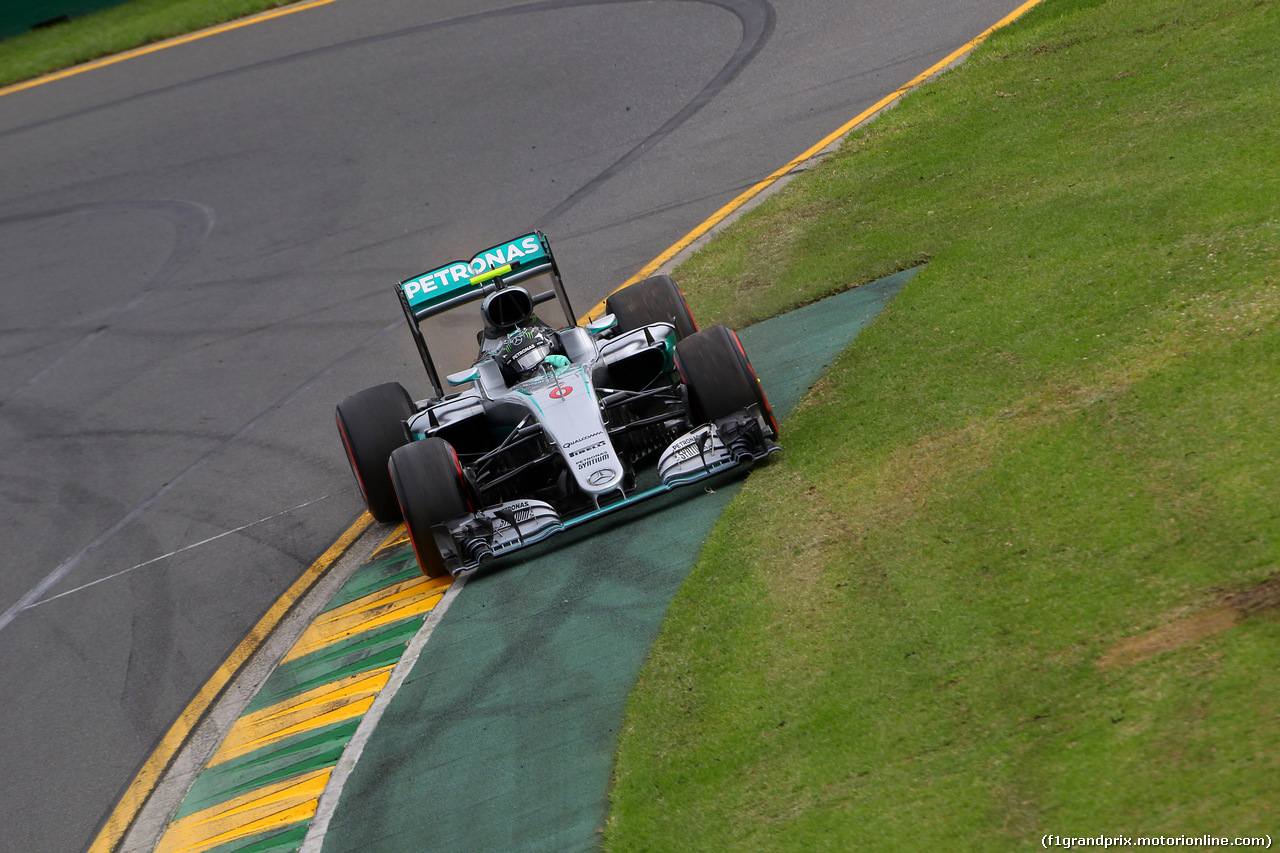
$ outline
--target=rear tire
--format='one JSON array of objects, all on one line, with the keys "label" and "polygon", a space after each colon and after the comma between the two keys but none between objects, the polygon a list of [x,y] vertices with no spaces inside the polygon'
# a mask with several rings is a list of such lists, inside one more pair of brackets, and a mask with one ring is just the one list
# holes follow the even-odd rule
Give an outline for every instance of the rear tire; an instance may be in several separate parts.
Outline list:
[{"label": "rear tire", "polygon": [[617,335],[659,322],[671,323],[675,327],[677,340],[693,335],[698,329],[684,296],[671,278],[665,275],[658,275],[633,284],[614,293],[606,301],[606,313],[614,314],[618,318]]},{"label": "rear tire", "polygon": [[755,405],[765,425],[771,429],[776,440],[778,427],[762,388],[736,334],[724,326],[718,325],[702,330],[676,344],[674,362],[690,392],[690,403],[702,423],[709,423]]},{"label": "rear tire", "polygon": [[393,451],[410,442],[403,423],[415,413],[415,406],[407,391],[398,383],[393,382],[369,388],[345,399],[336,406],[336,422],[348,460],[369,512],[380,523],[393,523],[401,520],[401,513],[388,470],[388,461]]},{"label": "rear tire", "polygon": [[464,476],[453,447],[442,439],[434,437],[410,443],[391,454],[389,465],[390,476],[420,568],[428,577],[440,577],[448,573],[433,527],[470,512]]}]

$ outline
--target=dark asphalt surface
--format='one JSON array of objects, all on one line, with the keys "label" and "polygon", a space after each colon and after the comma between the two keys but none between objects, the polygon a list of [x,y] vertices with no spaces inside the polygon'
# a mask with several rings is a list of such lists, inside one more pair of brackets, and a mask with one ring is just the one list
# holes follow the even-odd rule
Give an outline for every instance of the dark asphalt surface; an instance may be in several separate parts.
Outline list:
[{"label": "dark asphalt surface", "polygon": [[[353,520],[361,509],[331,422],[334,402],[358,389],[395,378],[421,396],[427,387],[390,287],[394,281],[536,226],[548,232],[579,313],[740,192],[1014,8],[1014,0],[774,0],[552,0],[533,2],[340,2],[220,35],[0,98],[0,608],[0,850],[83,850],[166,729],[272,602]],[[460,364],[471,356],[462,330],[445,328]]]}]

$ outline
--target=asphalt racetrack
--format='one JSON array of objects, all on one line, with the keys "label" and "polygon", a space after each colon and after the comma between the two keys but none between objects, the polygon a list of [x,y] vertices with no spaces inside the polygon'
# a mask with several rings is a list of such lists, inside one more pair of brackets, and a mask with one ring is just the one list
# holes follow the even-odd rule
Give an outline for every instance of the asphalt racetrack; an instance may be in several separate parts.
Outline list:
[{"label": "asphalt racetrack", "polygon": [[[397,379],[421,397],[428,388],[390,287],[393,282],[536,226],[549,234],[576,310],[584,311],[730,199],[1014,9],[1014,0],[867,0],[550,0],[531,2],[335,2],[0,97],[0,555],[0,779],[0,851],[84,850],[168,727],[274,601],[351,524],[361,507],[331,421],[335,401],[368,385]],[[458,367],[472,357],[471,331],[437,328]]]}]

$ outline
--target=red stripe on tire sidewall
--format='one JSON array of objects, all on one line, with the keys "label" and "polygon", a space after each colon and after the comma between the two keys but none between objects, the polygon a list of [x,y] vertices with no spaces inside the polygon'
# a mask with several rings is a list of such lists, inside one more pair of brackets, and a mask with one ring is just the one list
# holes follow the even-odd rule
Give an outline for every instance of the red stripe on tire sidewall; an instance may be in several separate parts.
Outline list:
[{"label": "red stripe on tire sidewall", "polygon": [[472,513],[476,512],[476,508],[471,498],[470,491],[461,465],[455,449],[450,445],[450,448],[459,482],[460,488],[468,509]]},{"label": "red stripe on tire sidewall", "polygon": [[750,373],[756,384],[756,388],[767,410],[769,422],[776,436],[780,435],[779,427],[773,415],[771,405],[755,372],[735,331],[730,330],[731,334],[738,349]]},{"label": "red stripe on tire sidewall", "polygon": [[335,414],[335,420],[341,436],[350,466],[356,478],[367,508],[369,502],[367,489],[360,475],[359,467],[355,461],[353,451],[348,437],[340,417]]},{"label": "red stripe on tire sidewall", "polygon": [[[424,563],[420,555],[418,545],[411,526],[408,522],[409,516],[405,509],[404,505],[399,496],[400,489],[396,485],[397,479],[393,468],[390,472],[393,482],[393,489],[396,495],[397,503],[401,510],[401,514],[404,519],[405,529],[410,541],[418,565],[425,575]],[[388,465],[390,466],[392,460],[388,459]]]},{"label": "red stripe on tire sidewall", "polygon": [[700,328],[697,321],[688,305],[687,299],[679,286],[674,281],[672,282],[685,305],[686,311],[693,324],[695,333],[700,330]]}]

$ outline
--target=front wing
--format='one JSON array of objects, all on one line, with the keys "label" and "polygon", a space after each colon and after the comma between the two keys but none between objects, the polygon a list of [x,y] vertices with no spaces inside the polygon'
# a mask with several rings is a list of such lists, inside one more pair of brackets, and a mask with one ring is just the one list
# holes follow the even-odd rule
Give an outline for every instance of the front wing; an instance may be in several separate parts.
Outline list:
[{"label": "front wing", "polygon": [[440,546],[446,568],[454,575],[477,568],[484,559],[498,556],[537,543],[559,532],[579,526],[602,516],[673,490],[711,477],[741,465],[761,460],[780,449],[763,431],[759,418],[748,410],[710,424],[703,425],[673,441],[660,456],[658,466],[660,485],[626,496],[617,501],[568,518],[562,518],[550,504],[535,500],[508,501],[458,518],[434,528],[436,541]]}]

